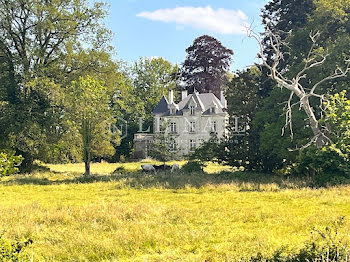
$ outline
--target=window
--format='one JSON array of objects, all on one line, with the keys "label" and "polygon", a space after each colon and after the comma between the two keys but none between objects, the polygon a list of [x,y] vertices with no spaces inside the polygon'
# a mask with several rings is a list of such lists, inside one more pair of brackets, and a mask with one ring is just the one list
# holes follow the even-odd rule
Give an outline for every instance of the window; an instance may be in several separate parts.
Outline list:
[{"label": "window", "polygon": [[216,112],[216,107],[211,107],[211,113],[215,114]]},{"label": "window", "polygon": [[196,129],[195,122],[196,121],[192,121],[188,124],[190,124],[189,127],[189,132],[194,133]]},{"label": "window", "polygon": [[194,151],[196,147],[196,141],[192,139],[191,139],[189,144],[190,150],[190,151]]},{"label": "window", "polygon": [[194,106],[190,106],[190,115],[195,115],[195,107]]},{"label": "window", "polygon": [[170,151],[173,152],[177,150],[177,145],[175,139],[171,139],[170,142]]},{"label": "window", "polygon": [[172,108],[170,110],[170,114],[172,115],[176,114],[176,109]]},{"label": "window", "polygon": [[176,123],[175,122],[171,122],[170,125],[170,132],[172,133],[176,133],[177,132],[176,129]]},{"label": "window", "polygon": [[215,121],[214,120],[211,124],[211,132],[216,132],[217,130],[217,122]]}]

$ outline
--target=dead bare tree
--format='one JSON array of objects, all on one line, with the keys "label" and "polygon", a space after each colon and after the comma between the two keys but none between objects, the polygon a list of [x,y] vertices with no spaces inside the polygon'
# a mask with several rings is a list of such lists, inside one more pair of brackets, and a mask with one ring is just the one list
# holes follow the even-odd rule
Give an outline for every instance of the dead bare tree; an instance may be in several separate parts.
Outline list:
[{"label": "dead bare tree", "polygon": [[[292,117],[292,108],[297,105],[306,113],[308,120],[314,136],[306,146],[316,143],[317,147],[321,147],[326,144],[331,142],[327,135],[329,133],[326,127],[320,126],[314,110],[310,103],[310,98],[315,97],[319,99],[320,103],[319,105],[322,111],[323,103],[328,100],[326,94],[318,94],[317,89],[319,86],[327,81],[343,77],[345,77],[350,70],[350,60],[345,60],[346,68],[337,67],[334,72],[334,73],[322,79],[311,86],[306,86],[301,84],[301,80],[307,78],[308,71],[313,68],[322,66],[326,61],[328,55],[321,54],[316,51],[317,43],[320,33],[318,32],[310,32],[309,36],[312,42],[307,57],[303,60],[304,66],[293,78],[287,78],[285,75],[285,71],[279,69],[280,62],[284,60],[286,54],[284,50],[288,47],[287,41],[283,40],[281,34],[283,33],[277,33],[267,28],[264,36],[268,39],[273,54],[271,63],[268,63],[266,57],[264,56],[262,40],[259,34],[248,28],[247,32],[249,37],[254,39],[258,42],[260,49],[258,56],[262,61],[263,65],[269,70],[269,77],[275,81],[276,81],[279,87],[287,89],[291,92],[288,101],[286,101],[285,112],[286,118],[284,127],[281,134],[283,134],[285,129],[289,127],[291,136],[293,138]],[[294,96],[298,97],[297,102],[292,103]]]}]

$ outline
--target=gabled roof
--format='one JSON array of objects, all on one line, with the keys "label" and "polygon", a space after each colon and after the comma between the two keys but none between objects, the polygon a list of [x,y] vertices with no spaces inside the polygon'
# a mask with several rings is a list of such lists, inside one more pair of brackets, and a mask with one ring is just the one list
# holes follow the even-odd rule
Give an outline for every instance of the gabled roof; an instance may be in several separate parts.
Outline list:
[{"label": "gabled roof", "polygon": [[[196,102],[197,106],[202,112],[202,114],[210,114],[210,109],[213,105],[213,104],[217,105],[217,108],[216,113],[224,113],[226,110],[224,106],[218,98],[212,93],[204,93],[200,94],[195,92],[195,93],[189,95],[177,104],[174,104],[177,106],[177,110],[176,115],[183,115],[183,111],[189,109],[189,105],[191,100],[193,100]],[[168,115],[169,115],[169,105],[167,99],[163,96],[153,112],[153,114]]]}]

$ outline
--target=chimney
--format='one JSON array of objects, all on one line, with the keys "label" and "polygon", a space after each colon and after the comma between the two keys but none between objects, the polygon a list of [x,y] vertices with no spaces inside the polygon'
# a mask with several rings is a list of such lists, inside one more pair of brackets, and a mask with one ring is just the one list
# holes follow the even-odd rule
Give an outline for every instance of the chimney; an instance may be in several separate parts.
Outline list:
[{"label": "chimney", "polygon": [[169,90],[169,95],[168,100],[169,98],[169,104],[170,104],[174,103],[174,99],[173,90]]},{"label": "chimney", "polygon": [[224,95],[224,91],[222,90],[221,89],[220,96],[220,100],[221,102],[225,109],[226,107],[227,109],[227,101]]},{"label": "chimney", "polygon": [[183,100],[187,97],[188,93],[188,91],[186,90],[182,90],[182,91],[181,95],[182,93],[181,100]]}]

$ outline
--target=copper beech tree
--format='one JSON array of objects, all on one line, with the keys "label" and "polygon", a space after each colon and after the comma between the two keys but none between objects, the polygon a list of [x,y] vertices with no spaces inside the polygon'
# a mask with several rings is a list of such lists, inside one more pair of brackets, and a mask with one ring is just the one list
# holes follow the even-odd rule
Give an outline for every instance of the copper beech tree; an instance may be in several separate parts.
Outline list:
[{"label": "copper beech tree", "polygon": [[[310,141],[305,147],[310,145],[316,142],[317,147],[321,147],[326,144],[331,143],[328,133],[330,132],[327,127],[320,124],[320,119],[324,110],[327,105],[327,94],[323,92],[319,93],[319,87],[329,81],[339,78],[345,77],[350,71],[350,59],[345,59],[344,67],[336,66],[333,73],[315,82],[311,81],[310,74],[311,69],[322,66],[326,63],[328,55],[321,51],[318,45],[318,41],[320,34],[319,32],[310,32],[309,36],[311,41],[311,46],[306,56],[303,60],[303,67],[291,77],[288,70],[279,68],[280,63],[284,61],[285,56],[288,55],[285,50],[288,49],[288,43],[283,36],[284,32],[276,32],[267,27],[264,35],[265,39],[268,39],[270,51],[273,53],[268,63],[264,52],[264,48],[262,40],[259,34],[248,28],[248,37],[255,39],[258,43],[260,49],[258,55],[262,62],[263,66],[268,69],[269,77],[277,83],[279,87],[290,91],[289,99],[285,103],[285,125],[282,131],[282,135],[286,129],[289,128],[291,137],[293,138],[292,113],[293,107],[297,106],[304,111],[307,116],[308,123],[313,132],[313,136]],[[310,102],[310,98],[317,98],[319,102],[318,106],[321,111],[320,117],[315,113],[315,109]],[[310,81],[302,81],[303,79]]]}]

